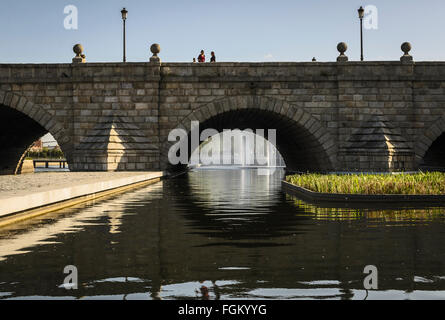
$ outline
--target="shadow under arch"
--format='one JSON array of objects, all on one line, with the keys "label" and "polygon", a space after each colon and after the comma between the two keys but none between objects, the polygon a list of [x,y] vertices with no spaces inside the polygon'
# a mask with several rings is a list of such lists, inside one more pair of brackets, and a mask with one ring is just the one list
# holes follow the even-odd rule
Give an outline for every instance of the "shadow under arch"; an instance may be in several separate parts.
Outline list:
[{"label": "shadow under arch", "polygon": [[[336,149],[334,141],[326,128],[315,118],[309,113],[298,107],[281,100],[262,96],[239,96],[220,99],[203,105],[193,111],[178,122],[176,128],[185,130],[188,134],[190,141],[191,121],[199,121],[200,134],[204,129],[213,128],[220,132],[224,129],[252,129],[255,133],[255,129],[262,129],[266,132],[270,129],[276,129],[276,147],[282,156],[289,171],[329,171],[336,167]],[[175,171],[185,168],[170,165],[168,158],[169,149],[177,142],[170,142],[166,136],[161,148],[161,168]],[[194,150],[190,150],[189,142],[189,157]]]},{"label": "shadow under arch", "polygon": [[416,164],[420,169],[425,168],[436,168],[440,167],[445,170],[445,116],[443,116],[437,120],[423,132],[417,140],[416,148],[415,150]]},{"label": "shadow under arch", "polygon": [[72,163],[71,158],[70,138],[64,130],[63,126],[47,111],[40,105],[35,104],[25,97],[12,92],[0,90],[0,141],[2,148],[2,153],[0,159],[0,174],[15,174],[19,172],[26,154],[32,143],[48,132],[56,139],[61,149],[65,154],[69,167]]}]

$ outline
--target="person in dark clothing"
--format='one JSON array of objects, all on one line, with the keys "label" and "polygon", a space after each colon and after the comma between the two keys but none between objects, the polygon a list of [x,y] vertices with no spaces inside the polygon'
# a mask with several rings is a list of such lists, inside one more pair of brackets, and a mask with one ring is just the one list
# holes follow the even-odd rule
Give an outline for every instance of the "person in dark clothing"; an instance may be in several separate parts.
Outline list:
[{"label": "person in dark clothing", "polygon": [[201,50],[201,52],[199,56],[198,57],[198,62],[200,63],[204,63],[205,61],[205,59],[204,50]]},{"label": "person in dark clothing", "polygon": [[216,57],[214,52],[212,50],[211,55],[210,63],[211,62],[216,62]]}]

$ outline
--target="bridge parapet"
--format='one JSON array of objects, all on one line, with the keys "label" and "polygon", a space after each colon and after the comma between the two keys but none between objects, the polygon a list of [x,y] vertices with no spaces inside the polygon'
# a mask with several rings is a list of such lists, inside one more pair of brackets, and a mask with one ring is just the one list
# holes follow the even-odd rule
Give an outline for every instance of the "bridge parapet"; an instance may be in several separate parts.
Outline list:
[{"label": "bridge parapet", "polygon": [[41,82],[56,83],[73,83],[93,81],[158,81],[160,76],[164,80],[176,80],[180,81],[198,79],[212,81],[246,81],[253,80],[265,82],[274,81],[326,81],[345,80],[358,81],[362,80],[401,81],[405,80],[416,81],[441,80],[445,77],[445,62],[417,62],[409,63],[397,61],[369,61],[365,62],[273,62],[263,63],[231,62],[209,63],[204,64],[192,63],[164,63],[160,64],[146,63],[94,63],[72,64],[0,64],[0,80],[2,84],[13,83]]}]

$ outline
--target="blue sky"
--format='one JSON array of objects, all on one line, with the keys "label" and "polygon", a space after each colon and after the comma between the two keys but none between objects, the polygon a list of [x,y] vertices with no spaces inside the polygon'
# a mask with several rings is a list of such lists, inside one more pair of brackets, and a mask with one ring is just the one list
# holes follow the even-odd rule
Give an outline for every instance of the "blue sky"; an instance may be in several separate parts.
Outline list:
[{"label": "blue sky", "polygon": [[[375,5],[378,10],[378,30],[365,30],[365,60],[398,60],[401,55],[400,44],[409,40],[413,46],[412,54],[416,61],[431,60],[445,60],[444,20],[445,0],[374,0],[370,1],[296,0],[217,0],[61,0],[3,0],[0,15],[0,35],[3,43],[0,52],[0,63],[70,63],[73,56],[72,47],[74,43],[83,43],[88,62],[113,62],[122,60],[122,23],[120,11],[124,5],[129,12],[127,23],[127,61],[147,61],[149,57],[149,45],[155,42],[160,43],[162,50],[160,56],[163,61],[174,62],[190,61],[203,49],[208,53],[212,50],[216,52],[218,61],[309,61],[315,56],[318,61],[335,61],[337,55],[336,46],[341,40],[349,45],[347,53],[351,60],[358,60],[360,56],[359,20],[356,12],[360,5]],[[64,7],[71,4],[79,9],[79,30],[65,30],[63,23],[65,18]]]}]

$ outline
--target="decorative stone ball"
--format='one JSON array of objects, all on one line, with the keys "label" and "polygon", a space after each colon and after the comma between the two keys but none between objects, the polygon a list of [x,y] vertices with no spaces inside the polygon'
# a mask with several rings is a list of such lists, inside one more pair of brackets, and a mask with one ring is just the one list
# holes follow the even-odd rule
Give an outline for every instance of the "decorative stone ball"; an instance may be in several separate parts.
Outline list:
[{"label": "decorative stone ball", "polygon": [[155,43],[156,44],[152,44],[150,48],[150,49],[154,56],[157,56],[158,52],[159,54],[161,49],[159,44]]},{"label": "decorative stone ball", "polygon": [[406,56],[411,49],[412,48],[410,43],[409,42],[405,42],[401,45],[401,49],[405,54]]},{"label": "decorative stone ball", "polygon": [[84,50],[82,45],[80,44],[76,44],[76,46],[75,44],[73,48],[74,54],[75,52],[78,57],[83,51]]},{"label": "decorative stone ball", "polygon": [[346,53],[347,48],[347,44],[344,42],[340,42],[337,46],[337,50],[342,54],[344,54],[345,51]]}]

